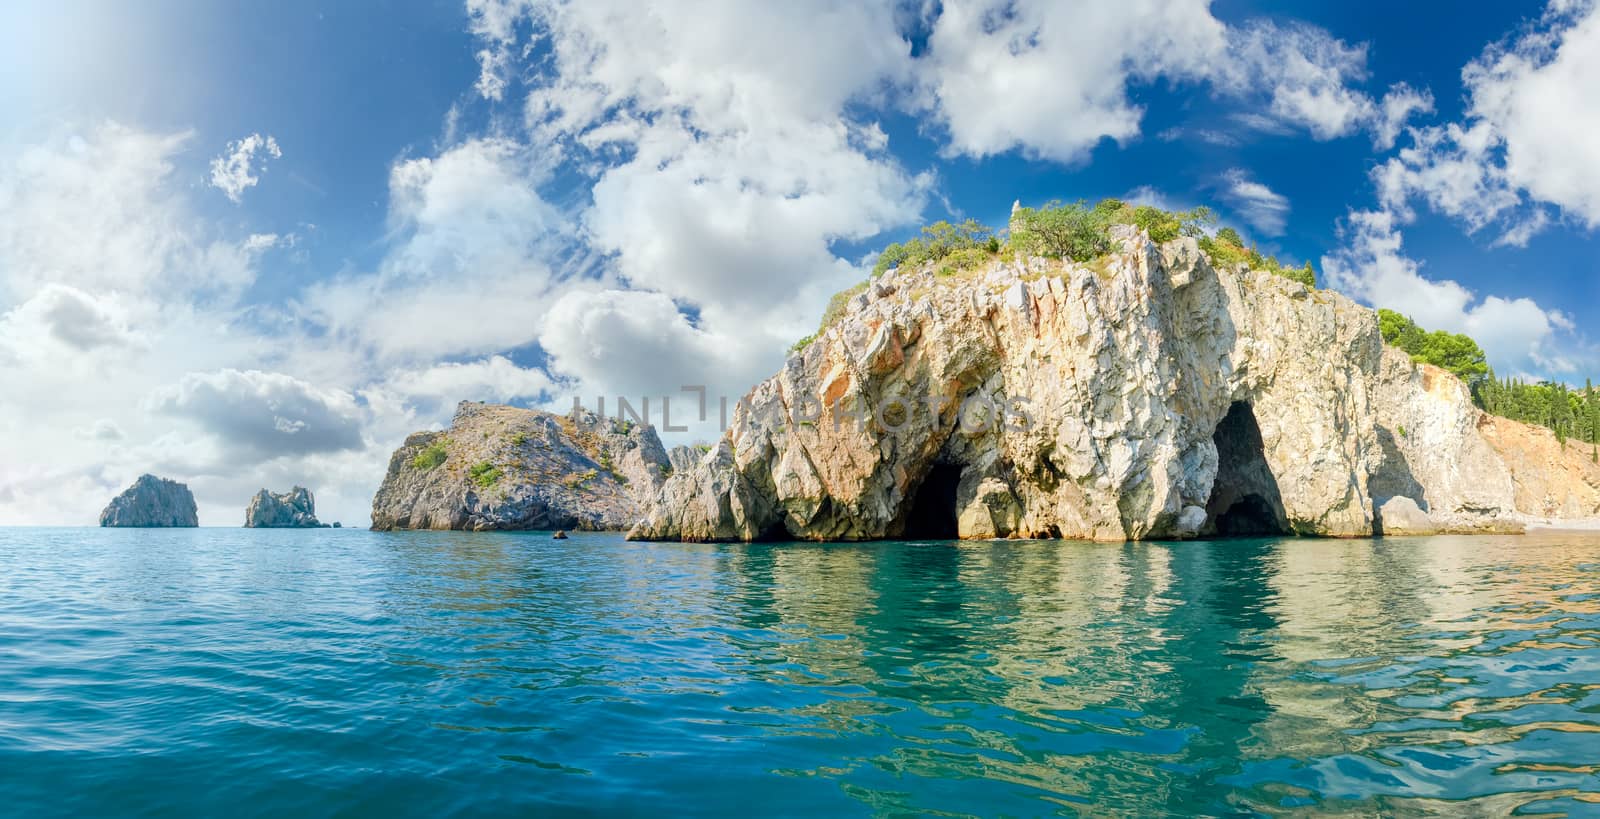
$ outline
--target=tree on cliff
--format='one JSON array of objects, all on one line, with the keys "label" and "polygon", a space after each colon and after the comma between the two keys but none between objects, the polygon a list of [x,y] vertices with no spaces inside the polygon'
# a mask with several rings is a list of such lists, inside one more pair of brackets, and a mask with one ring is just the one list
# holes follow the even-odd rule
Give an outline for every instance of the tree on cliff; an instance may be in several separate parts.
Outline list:
[{"label": "tree on cliff", "polygon": [[1426,332],[1408,317],[1386,309],[1379,309],[1379,326],[1384,341],[1408,353],[1414,360],[1444,368],[1471,385],[1475,385],[1489,373],[1486,356],[1475,340],[1465,335],[1440,331]]}]

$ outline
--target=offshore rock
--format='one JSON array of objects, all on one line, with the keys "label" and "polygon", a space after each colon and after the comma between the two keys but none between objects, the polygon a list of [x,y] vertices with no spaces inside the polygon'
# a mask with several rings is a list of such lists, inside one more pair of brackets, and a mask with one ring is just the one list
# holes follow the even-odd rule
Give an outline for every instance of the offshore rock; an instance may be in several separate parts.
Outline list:
[{"label": "offshore rock", "polygon": [[185,484],[146,474],[139,477],[129,488],[112,500],[100,515],[99,522],[102,527],[198,527],[197,506],[192,494]]},{"label": "offshore rock", "polygon": [[1056,537],[1108,540],[1279,534],[1361,537],[1383,532],[1386,509],[1403,531],[1517,531],[1532,517],[1600,515],[1600,476],[1575,452],[1545,447],[1527,459],[1507,455],[1529,428],[1478,412],[1460,380],[1383,346],[1374,312],[1339,295],[1243,266],[1218,270],[1189,237],[1155,246],[1143,232],[1125,226],[1115,231],[1116,252],[1089,265],[1042,260],[991,263],[969,273],[938,276],[932,266],[881,275],[847,304],[841,316],[740,402],[727,431],[711,452],[673,471],[631,538],[693,540]]},{"label": "offshore rock", "polygon": [[448,430],[413,433],[393,455],[387,474],[373,501],[372,529],[422,529],[507,530],[526,529],[626,530],[640,519],[645,503],[653,498],[670,469],[666,453],[652,427],[603,418],[582,409],[564,417],[537,410],[462,401]]},{"label": "offshore rock", "polygon": [[328,526],[317,520],[314,509],[314,497],[305,487],[294,486],[289,493],[275,494],[264,488],[253,497],[246,510],[244,526],[248,528],[323,528]]}]

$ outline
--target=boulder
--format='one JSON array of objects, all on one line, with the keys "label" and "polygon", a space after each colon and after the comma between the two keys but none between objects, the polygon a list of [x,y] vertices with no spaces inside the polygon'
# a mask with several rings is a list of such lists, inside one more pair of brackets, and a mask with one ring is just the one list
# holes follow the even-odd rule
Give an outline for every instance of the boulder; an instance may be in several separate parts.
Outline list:
[{"label": "boulder", "polygon": [[198,527],[197,506],[192,494],[185,484],[146,474],[141,476],[127,489],[111,501],[100,515],[99,522],[102,527]]}]

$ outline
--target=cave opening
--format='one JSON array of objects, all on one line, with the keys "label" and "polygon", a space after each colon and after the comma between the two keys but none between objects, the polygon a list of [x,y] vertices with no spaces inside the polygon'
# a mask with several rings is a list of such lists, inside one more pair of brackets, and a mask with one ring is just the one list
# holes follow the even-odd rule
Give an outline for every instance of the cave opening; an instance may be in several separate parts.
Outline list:
[{"label": "cave opening", "polygon": [[1290,533],[1279,487],[1266,460],[1260,429],[1251,405],[1247,401],[1233,403],[1213,434],[1218,456],[1218,470],[1207,509],[1207,516],[1215,535],[1222,537],[1274,536]]},{"label": "cave opening", "polygon": [[905,539],[921,539],[944,540],[959,538],[957,495],[962,470],[959,465],[935,463],[924,478],[913,499],[903,532]]}]

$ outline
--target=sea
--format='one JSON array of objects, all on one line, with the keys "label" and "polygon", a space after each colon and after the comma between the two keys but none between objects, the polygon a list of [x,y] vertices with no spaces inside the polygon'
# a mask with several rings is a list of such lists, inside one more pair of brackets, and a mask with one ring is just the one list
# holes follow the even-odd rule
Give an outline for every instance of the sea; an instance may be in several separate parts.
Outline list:
[{"label": "sea", "polygon": [[1600,533],[1368,540],[1264,539],[1114,544],[1056,541],[697,544],[627,542],[617,534],[374,532],[355,530],[0,528],[0,816],[442,817],[453,816],[1600,816]]}]

